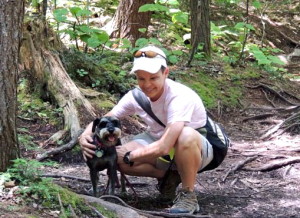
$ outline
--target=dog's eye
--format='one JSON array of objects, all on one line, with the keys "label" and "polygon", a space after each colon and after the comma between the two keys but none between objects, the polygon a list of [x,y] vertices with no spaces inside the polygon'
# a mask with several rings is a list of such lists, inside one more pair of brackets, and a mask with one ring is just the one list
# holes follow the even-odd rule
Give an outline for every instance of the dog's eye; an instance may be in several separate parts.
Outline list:
[{"label": "dog's eye", "polygon": [[107,124],[107,121],[101,121],[99,125],[100,128],[105,128]]},{"label": "dog's eye", "polygon": [[119,124],[118,120],[113,120],[112,122],[115,127],[118,127],[119,125]]}]

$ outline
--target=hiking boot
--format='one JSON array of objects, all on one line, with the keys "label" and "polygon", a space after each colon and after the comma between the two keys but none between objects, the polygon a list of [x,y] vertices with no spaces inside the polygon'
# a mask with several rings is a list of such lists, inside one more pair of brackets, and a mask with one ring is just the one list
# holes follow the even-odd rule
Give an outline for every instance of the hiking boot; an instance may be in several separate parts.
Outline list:
[{"label": "hiking boot", "polygon": [[175,198],[176,196],[176,192],[177,186],[181,183],[181,179],[179,174],[178,171],[174,170],[168,170],[163,178],[158,181],[158,189],[160,193],[161,194],[159,198],[161,199],[162,203],[167,203],[167,202],[171,203]]},{"label": "hiking boot", "polygon": [[187,190],[182,189],[180,190],[179,190],[178,194],[175,200],[174,199],[174,204],[170,209],[170,213],[182,213],[193,214],[194,212],[198,212],[200,209],[198,204],[197,197],[195,193]]}]

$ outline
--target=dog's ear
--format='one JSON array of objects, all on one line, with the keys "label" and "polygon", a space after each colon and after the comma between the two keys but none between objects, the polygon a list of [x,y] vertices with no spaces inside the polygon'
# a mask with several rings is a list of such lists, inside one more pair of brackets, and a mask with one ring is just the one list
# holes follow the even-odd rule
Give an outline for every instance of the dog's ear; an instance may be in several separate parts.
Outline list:
[{"label": "dog's ear", "polygon": [[97,125],[100,123],[100,119],[98,118],[97,118],[93,121],[92,132],[94,133]]}]

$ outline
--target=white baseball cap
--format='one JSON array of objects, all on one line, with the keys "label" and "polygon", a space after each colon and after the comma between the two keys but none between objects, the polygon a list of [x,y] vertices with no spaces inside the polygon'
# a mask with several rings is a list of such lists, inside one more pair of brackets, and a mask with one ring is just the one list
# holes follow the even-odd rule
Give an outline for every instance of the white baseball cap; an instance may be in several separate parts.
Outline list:
[{"label": "white baseball cap", "polygon": [[[136,57],[134,58],[133,67],[130,73],[135,73],[135,71],[139,70],[143,70],[150,73],[154,74],[158,72],[161,68],[162,66],[167,67],[166,55],[165,54],[162,50],[157,47],[153,46],[148,46],[139,50],[135,53],[142,52],[140,57]],[[147,57],[147,51],[151,51],[157,53],[157,55],[153,57]]]}]

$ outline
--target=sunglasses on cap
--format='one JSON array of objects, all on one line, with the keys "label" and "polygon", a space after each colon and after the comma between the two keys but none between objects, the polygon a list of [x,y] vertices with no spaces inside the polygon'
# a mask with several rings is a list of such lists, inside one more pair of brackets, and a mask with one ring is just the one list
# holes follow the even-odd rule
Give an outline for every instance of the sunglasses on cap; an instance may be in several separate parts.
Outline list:
[{"label": "sunglasses on cap", "polygon": [[142,57],[153,58],[159,55],[160,56],[164,58],[165,60],[166,58],[164,56],[156,52],[152,51],[136,51],[133,56],[136,58]]}]

